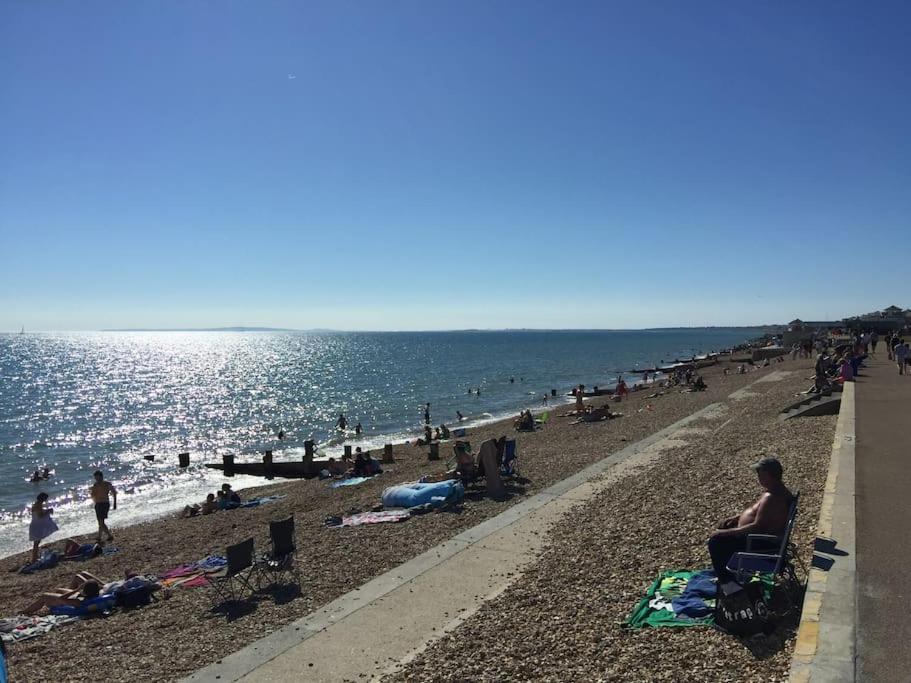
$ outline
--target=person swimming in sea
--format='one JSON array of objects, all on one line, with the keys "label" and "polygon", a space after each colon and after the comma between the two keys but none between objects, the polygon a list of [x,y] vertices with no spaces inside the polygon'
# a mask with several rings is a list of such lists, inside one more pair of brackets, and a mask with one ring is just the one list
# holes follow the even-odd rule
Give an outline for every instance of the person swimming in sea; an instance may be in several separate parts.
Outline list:
[{"label": "person swimming in sea", "polygon": [[461,412],[457,410],[456,413],[458,421],[461,422],[464,420],[464,417]]},{"label": "person swimming in sea", "polygon": [[336,427],[338,431],[345,431],[347,427],[347,419],[343,413],[339,415]]},{"label": "person swimming in sea", "polygon": [[355,433],[356,435],[360,435],[362,431],[362,426],[360,422],[358,422],[355,427]]}]

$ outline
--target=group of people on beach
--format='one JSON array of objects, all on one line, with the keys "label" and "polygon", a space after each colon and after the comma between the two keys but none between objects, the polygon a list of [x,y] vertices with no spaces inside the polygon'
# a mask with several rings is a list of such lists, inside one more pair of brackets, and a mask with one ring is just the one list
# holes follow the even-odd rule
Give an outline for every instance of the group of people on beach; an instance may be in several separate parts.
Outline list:
[{"label": "group of people on beach", "polygon": [[211,514],[223,510],[228,510],[238,508],[243,502],[241,496],[233,490],[230,484],[226,483],[215,493],[209,493],[203,503],[190,505],[185,506],[180,515],[182,517],[192,517]]},{"label": "group of people on beach", "polygon": [[321,478],[348,476],[355,477],[370,477],[383,472],[380,462],[373,458],[369,451],[365,452],[358,446],[352,456],[346,453],[342,455],[340,461],[333,457],[328,458],[326,469],[321,474]]},{"label": "group of people on beach", "polygon": [[451,436],[451,430],[444,424],[442,423],[434,429],[428,424],[425,424],[423,436],[416,439],[415,444],[419,446],[426,445],[435,442],[449,440]]},{"label": "group of people on beach", "polygon": [[[117,509],[117,492],[115,488],[109,481],[105,480],[102,472],[98,470],[93,473],[93,482],[89,490],[98,526],[97,540],[99,544],[104,540],[113,541],[113,535],[106,522],[113,503],[113,510]],[[40,491],[30,509],[31,517],[29,528],[29,538],[32,543],[31,557],[33,563],[37,561],[39,547],[41,542],[60,529],[52,516],[53,508],[48,507],[49,494]]]}]

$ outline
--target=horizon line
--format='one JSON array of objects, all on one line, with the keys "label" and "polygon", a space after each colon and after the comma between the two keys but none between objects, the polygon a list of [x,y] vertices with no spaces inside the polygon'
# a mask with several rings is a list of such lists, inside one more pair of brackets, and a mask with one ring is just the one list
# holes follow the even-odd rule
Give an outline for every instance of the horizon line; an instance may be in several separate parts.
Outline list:
[{"label": "horizon line", "polygon": [[[721,324],[703,325],[676,325],[645,327],[606,327],[602,328],[590,327],[572,327],[562,328],[540,327],[467,328],[425,329],[386,329],[382,330],[364,329],[318,328],[296,328],[253,326],[200,327],[126,328],[77,329],[72,330],[60,329],[27,330],[26,334],[83,333],[130,332],[282,332],[305,333],[431,333],[454,332],[598,332],[649,331],[703,329],[763,329],[788,327],[783,323],[765,323],[748,325],[725,325]],[[18,335],[22,331],[8,330],[0,333]]]}]

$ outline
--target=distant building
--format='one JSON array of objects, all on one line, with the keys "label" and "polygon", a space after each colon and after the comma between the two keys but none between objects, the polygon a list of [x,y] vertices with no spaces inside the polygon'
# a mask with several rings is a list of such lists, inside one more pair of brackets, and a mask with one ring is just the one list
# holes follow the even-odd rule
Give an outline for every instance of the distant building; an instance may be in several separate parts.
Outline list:
[{"label": "distant building", "polygon": [[845,320],[846,326],[855,331],[874,331],[882,333],[903,329],[909,322],[909,311],[893,305],[882,310],[853,317]]},{"label": "distant building", "polygon": [[795,343],[814,339],[816,336],[827,335],[833,331],[842,329],[845,325],[843,321],[803,321],[798,318],[790,322],[787,329],[782,336],[782,346],[786,347],[790,347]]}]

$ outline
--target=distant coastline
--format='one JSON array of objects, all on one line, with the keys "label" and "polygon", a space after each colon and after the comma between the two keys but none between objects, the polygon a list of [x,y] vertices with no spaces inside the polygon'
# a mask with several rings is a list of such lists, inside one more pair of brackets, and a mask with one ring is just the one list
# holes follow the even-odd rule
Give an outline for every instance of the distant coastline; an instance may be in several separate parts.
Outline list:
[{"label": "distant coastline", "polygon": [[429,334],[452,333],[584,333],[588,332],[597,333],[610,332],[637,333],[713,330],[760,330],[764,333],[778,333],[787,329],[787,325],[779,324],[761,324],[759,325],[705,325],[632,328],[473,328],[426,330],[347,330],[331,328],[293,328],[258,326],[190,327],[135,327],[67,330],[33,330],[22,332],[15,330],[0,331],[0,335],[28,335],[111,332],[228,332],[239,333],[256,332],[323,334]]}]

